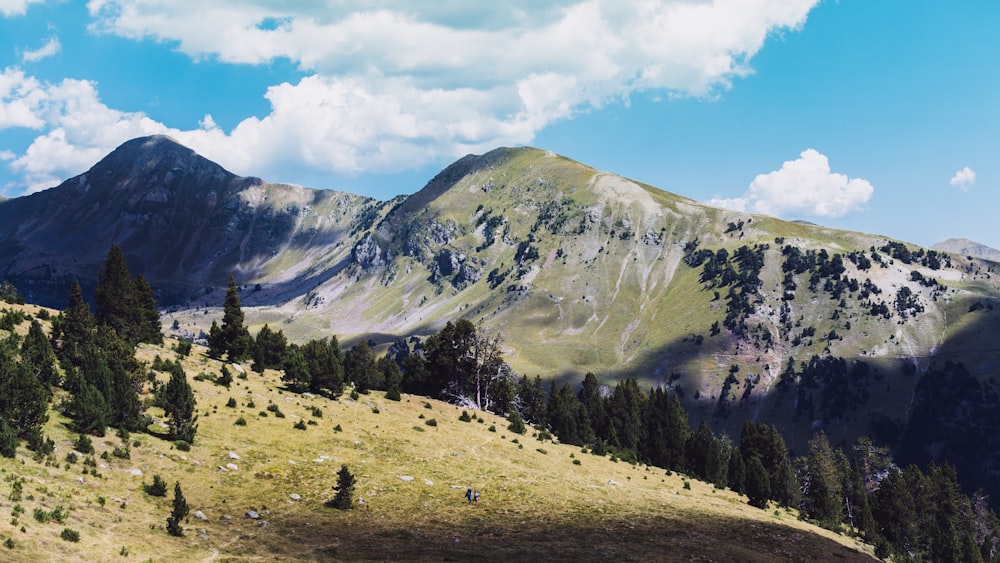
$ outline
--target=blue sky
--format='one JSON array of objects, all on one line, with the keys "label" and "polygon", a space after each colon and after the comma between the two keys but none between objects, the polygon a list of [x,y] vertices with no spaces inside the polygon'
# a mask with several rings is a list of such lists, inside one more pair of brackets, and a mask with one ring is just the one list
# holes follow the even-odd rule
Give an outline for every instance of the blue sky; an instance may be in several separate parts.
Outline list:
[{"label": "blue sky", "polygon": [[384,198],[416,191],[441,168],[467,152],[481,153],[497,146],[533,145],[704,202],[836,227],[882,234],[924,245],[961,236],[1000,248],[1000,164],[1000,2],[989,0],[938,1],[906,0],[666,0],[636,3],[601,0],[413,3],[401,0],[332,2],[140,0],[0,0],[0,195],[14,197],[49,187],[84,171],[128,138],[163,132],[239,174]]}]

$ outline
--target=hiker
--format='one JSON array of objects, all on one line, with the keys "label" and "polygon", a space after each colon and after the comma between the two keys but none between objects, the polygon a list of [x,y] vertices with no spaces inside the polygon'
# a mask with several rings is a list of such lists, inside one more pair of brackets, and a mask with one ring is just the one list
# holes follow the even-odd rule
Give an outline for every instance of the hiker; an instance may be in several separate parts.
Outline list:
[{"label": "hiker", "polygon": [[478,490],[476,490],[474,494],[474,501],[477,505],[480,498],[480,494]]},{"label": "hiker", "polygon": [[465,497],[469,503],[473,503],[473,489],[468,487]]}]

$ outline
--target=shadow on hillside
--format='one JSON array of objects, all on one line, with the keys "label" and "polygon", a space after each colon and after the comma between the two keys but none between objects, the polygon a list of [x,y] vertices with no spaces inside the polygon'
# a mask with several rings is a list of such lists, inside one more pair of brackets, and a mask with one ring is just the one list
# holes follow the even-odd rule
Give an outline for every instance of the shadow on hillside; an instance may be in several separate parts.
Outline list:
[{"label": "shadow on hillside", "polygon": [[697,513],[682,513],[672,516],[637,514],[628,518],[550,514],[542,518],[519,516],[516,510],[497,510],[481,505],[469,510],[494,514],[472,514],[462,523],[433,521],[400,526],[374,520],[365,512],[345,519],[339,518],[332,529],[314,522],[272,522],[294,534],[294,542],[281,531],[256,538],[254,549],[287,556],[342,560],[458,561],[476,560],[519,561],[579,561],[602,560],[625,561],[687,561],[697,559],[723,561],[831,561],[848,562],[875,561],[873,557],[819,535],[775,522],[723,517]]}]

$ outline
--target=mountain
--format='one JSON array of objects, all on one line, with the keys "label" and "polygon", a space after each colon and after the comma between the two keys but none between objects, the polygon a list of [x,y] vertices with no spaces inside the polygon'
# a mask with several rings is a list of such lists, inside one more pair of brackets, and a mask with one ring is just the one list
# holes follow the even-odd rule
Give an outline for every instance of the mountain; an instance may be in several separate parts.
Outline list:
[{"label": "mountain", "polygon": [[88,172],[45,192],[0,203],[0,278],[12,280],[30,301],[64,305],[70,276],[93,281],[111,243],[120,244],[133,271],[149,278],[178,333],[195,337],[218,317],[228,275],[237,278],[246,315],[254,330],[267,322],[296,341],[333,334],[348,344],[364,339],[382,346],[437,332],[447,321],[465,317],[503,335],[504,357],[517,373],[577,383],[590,370],[610,385],[629,376],[648,386],[666,386],[680,396],[695,425],[702,420],[734,437],[747,419],[776,423],[792,449],[801,452],[812,433],[822,428],[834,444],[849,447],[860,434],[892,447],[902,462],[952,461],[970,493],[980,487],[1000,499],[1000,415],[996,414],[1000,352],[993,337],[1000,328],[1000,282],[995,263],[974,256],[927,249],[879,235],[851,232],[711,207],[535,148],[504,148],[459,159],[413,195],[386,202],[234,176],[163,136],[128,141]]},{"label": "mountain", "polygon": [[236,176],[163,135],[127,141],[85,173],[70,179],[55,188],[0,203],[0,272],[18,286],[29,301],[50,306],[63,306],[70,278],[78,277],[86,289],[92,284],[111,244],[120,244],[131,267],[151,280],[160,293],[160,304],[184,303],[203,290],[226,282],[230,273],[243,279],[261,277],[264,265],[280,254],[297,256],[300,249],[324,255],[329,242],[338,240],[350,228],[355,213],[372,200],[354,195],[264,182],[260,179]]},{"label": "mountain", "polygon": [[935,244],[931,248],[936,250],[977,257],[996,262],[1000,262],[1000,250],[995,249],[988,246],[968,239],[956,238],[952,238]]}]

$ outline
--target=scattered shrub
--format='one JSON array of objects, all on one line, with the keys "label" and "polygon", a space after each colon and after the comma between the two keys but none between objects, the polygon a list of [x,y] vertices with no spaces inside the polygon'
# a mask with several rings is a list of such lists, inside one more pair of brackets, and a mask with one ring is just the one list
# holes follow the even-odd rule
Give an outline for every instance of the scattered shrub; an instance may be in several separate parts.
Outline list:
[{"label": "scattered shrub", "polygon": [[294,428],[300,430],[306,430],[306,425],[303,420],[300,419],[300,420],[293,425]]},{"label": "scattered shrub", "polygon": [[152,483],[143,485],[144,491],[151,496],[160,497],[165,497],[167,488],[166,483],[159,474],[154,474]]},{"label": "scattered shrub", "polygon": [[433,419],[427,419],[424,423],[428,426],[436,427],[437,423],[436,419],[431,418]]},{"label": "scattered shrub", "polygon": [[70,528],[64,528],[60,535],[60,538],[66,541],[73,542],[79,542],[80,536],[79,532]]}]

